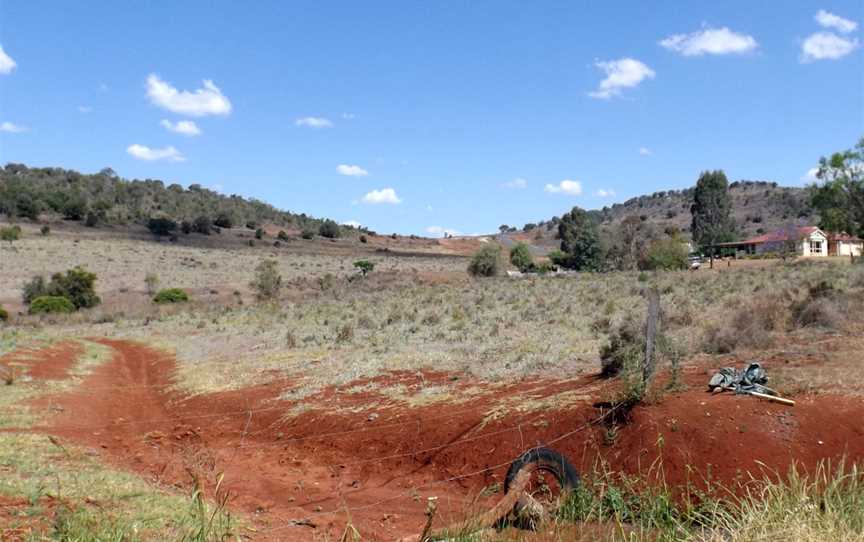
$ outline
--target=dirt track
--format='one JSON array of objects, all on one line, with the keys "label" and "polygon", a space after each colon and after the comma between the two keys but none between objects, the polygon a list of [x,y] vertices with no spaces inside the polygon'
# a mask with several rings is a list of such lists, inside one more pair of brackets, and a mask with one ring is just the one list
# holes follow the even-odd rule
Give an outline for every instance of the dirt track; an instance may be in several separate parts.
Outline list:
[{"label": "dirt track", "polygon": [[[348,518],[368,540],[392,540],[420,529],[427,496],[439,496],[444,520],[462,517],[482,488],[502,481],[507,463],[524,450],[580,428],[598,415],[589,398],[566,411],[509,412],[504,418],[482,421],[502,400],[517,393],[540,397],[575,388],[596,399],[608,394],[607,385],[591,377],[568,381],[526,381],[444,408],[439,405],[414,408],[393,404],[371,412],[360,409],[371,397],[331,389],[304,402],[315,407],[285,421],[282,416],[295,404],[275,399],[292,384],[287,380],[235,392],[185,397],[170,391],[175,360],[161,352],[133,342],[98,340],[116,351],[113,359],[91,374],[77,391],[49,399],[61,407],[45,431],[98,450],[106,462],[138,472],[156,484],[186,490],[190,484],[189,468],[211,483],[221,471],[232,495],[231,508],[248,516],[256,531],[247,533],[256,540],[300,540],[341,535]],[[684,376],[694,390],[667,397],[660,404],[638,407],[611,443],[604,427],[585,429],[555,444],[582,471],[588,470],[601,455],[614,470],[643,474],[661,456],[667,482],[701,482],[700,475],[727,482],[747,472],[760,473],[762,463],[782,473],[794,460],[809,469],[824,458],[864,459],[864,407],[860,399],[828,396],[802,397],[794,409],[749,398],[703,393],[704,369],[694,369]],[[434,373],[396,373],[375,380],[401,383],[409,389],[431,384],[469,386],[470,382],[449,383],[449,375]],[[63,358],[56,348],[45,351],[46,368]],[[495,496],[474,506],[489,506]]]}]

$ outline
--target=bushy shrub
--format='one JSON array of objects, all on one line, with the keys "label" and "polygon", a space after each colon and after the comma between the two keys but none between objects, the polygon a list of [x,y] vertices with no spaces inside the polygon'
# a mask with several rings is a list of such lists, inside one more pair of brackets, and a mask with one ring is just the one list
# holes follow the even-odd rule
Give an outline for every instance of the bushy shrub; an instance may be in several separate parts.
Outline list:
[{"label": "bushy shrub", "polygon": [[609,343],[601,348],[601,376],[607,378],[616,376],[625,370],[638,366],[645,352],[645,343],[644,332],[634,319],[628,318],[611,334]]},{"label": "bushy shrub", "polygon": [[249,284],[256,292],[258,299],[271,299],[277,296],[283,284],[281,276],[278,271],[278,263],[274,260],[263,260],[257,265],[254,280]]},{"label": "bushy shrub", "polygon": [[302,232],[301,236],[303,239],[310,240],[314,238],[315,236],[315,231],[310,229],[304,229]]},{"label": "bushy shrub", "polygon": [[265,234],[264,230],[262,228],[258,228],[255,232],[255,238],[260,240],[261,238],[262,240]]},{"label": "bushy shrub", "polygon": [[569,256],[565,253],[560,250],[556,249],[548,253],[547,257],[553,265],[561,267],[568,267],[569,260]]},{"label": "bushy shrub", "polygon": [[767,347],[773,344],[774,340],[772,332],[784,330],[787,326],[789,318],[789,308],[777,297],[766,296],[749,302],[734,312],[729,320],[709,325],[706,330],[704,338],[703,350],[709,353],[723,354],[732,352],[739,348],[760,348]]},{"label": "bushy shrub", "polygon": [[364,244],[368,242],[368,240],[366,236],[364,235],[360,235],[359,237],[359,241]]},{"label": "bushy shrub", "polygon": [[63,273],[57,273],[53,275],[48,283],[40,276],[35,277],[23,286],[23,301],[27,304],[31,304],[36,298],[45,296],[52,297],[63,297],[70,301],[75,310],[93,307],[101,303],[101,299],[95,292],[96,275],[79,266]]},{"label": "bushy shrub", "polygon": [[70,300],[65,297],[59,296],[46,296],[48,295],[35,298],[30,305],[29,310],[31,314],[69,313],[73,313],[76,309]]},{"label": "bushy shrub", "polygon": [[0,305],[0,322],[4,322],[8,321],[9,317],[8,311]]},{"label": "bushy shrub", "polygon": [[189,296],[185,291],[179,288],[170,288],[161,290],[153,297],[153,302],[158,304],[188,302],[189,300]]},{"label": "bushy shrub", "polygon": [[354,262],[353,266],[359,270],[362,276],[367,276],[366,275],[374,270],[375,265],[374,263],[364,259],[365,260],[359,260]]},{"label": "bushy shrub", "polygon": [[5,241],[11,243],[20,239],[21,233],[21,228],[16,225],[13,226],[0,228],[0,240]]},{"label": "bushy shrub", "polygon": [[319,226],[319,235],[326,238],[338,238],[341,234],[340,229],[338,225],[335,221],[331,220],[326,220]]},{"label": "bushy shrub", "polygon": [[510,252],[510,263],[522,272],[528,272],[534,270],[534,261],[529,246],[523,242],[519,242],[514,245]]},{"label": "bushy shrub", "polygon": [[277,239],[280,241],[289,241],[290,239],[288,235],[284,230],[280,230],[277,235]]},{"label": "bushy shrub", "polygon": [[473,255],[468,267],[468,271],[471,275],[479,277],[490,277],[498,275],[502,266],[501,257],[501,248],[496,245],[488,244],[484,246]]},{"label": "bushy shrub", "polygon": [[664,239],[653,241],[639,262],[639,268],[645,270],[682,270],[688,268],[688,248],[678,237]]},{"label": "bushy shrub", "polygon": [[85,226],[92,228],[97,226],[99,222],[99,215],[92,211],[87,213],[85,221]]},{"label": "bushy shrub", "polygon": [[205,235],[210,235],[213,230],[213,225],[209,217],[202,215],[195,219],[192,225],[192,230],[197,233]]},{"label": "bushy shrub", "polygon": [[51,230],[50,226],[46,225],[44,225],[40,228],[40,232],[42,236],[46,236],[50,235],[51,231]]},{"label": "bushy shrub", "polygon": [[177,224],[172,219],[155,217],[156,218],[150,218],[147,223],[147,227],[150,231],[152,233],[157,236],[168,236],[177,228]]},{"label": "bushy shrub", "polygon": [[214,225],[221,228],[233,228],[233,221],[231,217],[225,213],[220,213],[213,222]]},{"label": "bushy shrub", "polygon": [[845,315],[848,311],[848,299],[842,290],[835,288],[830,282],[822,281],[808,288],[807,298],[797,303],[793,304],[792,309],[793,324],[797,327],[821,327],[829,329],[836,329],[841,326]]}]

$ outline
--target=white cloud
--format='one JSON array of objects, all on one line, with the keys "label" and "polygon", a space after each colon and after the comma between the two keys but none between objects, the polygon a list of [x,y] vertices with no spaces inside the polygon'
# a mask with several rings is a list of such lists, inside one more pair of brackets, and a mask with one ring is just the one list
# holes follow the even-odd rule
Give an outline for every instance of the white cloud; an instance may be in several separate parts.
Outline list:
[{"label": "white cloud", "polygon": [[707,54],[715,55],[734,54],[742,54],[755,50],[758,46],[758,42],[751,36],[735,32],[725,27],[719,29],[709,28],[687,34],[678,34],[667,37],[659,42],[662,47],[686,56],[701,56]]},{"label": "white cloud", "polygon": [[397,195],[393,188],[384,188],[379,190],[374,190],[364,195],[361,201],[368,204],[380,204],[384,203],[389,204],[396,204],[401,203],[401,199]]},{"label": "white cloud", "polygon": [[503,183],[504,188],[517,189],[523,189],[527,187],[527,180],[523,178],[516,178],[512,180]]},{"label": "white cloud", "polygon": [[638,149],[638,153],[643,156],[649,156],[653,154],[653,152],[649,149],[645,147],[641,147]]},{"label": "white cloud", "polygon": [[589,96],[596,98],[607,99],[620,94],[623,89],[637,86],[645,79],[653,79],[656,75],[654,71],[640,61],[630,58],[624,58],[613,61],[598,61],[594,65],[605,72],[606,77],[600,84],[598,90],[589,92]]},{"label": "white cloud", "polygon": [[838,59],[849,54],[859,46],[858,39],[849,39],[842,37],[830,32],[817,32],[807,37],[802,44],[801,62],[810,62],[818,60],[831,59],[831,60]]},{"label": "white cloud", "polygon": [[577,196],[582,194],[582,186],[579,181],[571,180],[562,180],[558,185],[550,184],[546,184],[544,188],[545,191],[551,193],[560,193],[573,196]]},{"label": "white cloud", "polygon": [[144,145],[134,144],[127,147],[127,153],[136,158],[142,160],[150,161],[165,160],[179,162],[186,160],[182,153],[172,146],[168,146],[163,148],[150,148]]},{"label": "white cloud", "polygon": [[9,74],[15,69],[17,65],[15,61],[6,53],[0,44],[0,74]]},{"label": "white cloud", "polygon": [[341,114],[341,118],[347,120],[352,120],[356,118],[356,115],[352,113],[346,112]]},{"label": "white cloud", "polygon": [[78,111],[83,114],[88,114],[92,112],[93,111],[93,107],[91,106],[87,106],[81,105],[77,107]]},{"label": "white cloud", "polygon": [[849,33],[855,31],[858,25],[856,21],[849,20],[829,12],[820,9],[814,17],[818,24],[826,28],[833,28],[843,33]]},{"label": "white cloud", "polygon": [[818,180],[817,174],[820,169],[815,167],[809,169],[801,178],[802,181],[809,182],[817,182]]},{"label": "white cloud", "polygon": [[355,165],[339,164],[336,169],[339,174],[345,176],[364,177],[369,175],[368,171],[359,166]]},{"label": "white cloud", "polygon": [[615,192],[611,189],[607,190],[603,189],[598,189],[595,193],[596,196],[605,198],[606,197],[611,197],[615,196]]},{"label": "white cloud", "polygon": [[229,115],[233,107],[229,100],[211,80],[203,80],[203,87],[192,91],[179,91],[169,83],[160,79],[156,74],[150,74],[147,79],[147,95],[152,103],[174,113],[198,117],[209,115]]},{"label": "white cloud", "polygon": [[8,121],[3,121],[5,122],[0,123],[0,132],[16,133],[20,133],[28,131],[28,128],[23,126],[17,125],[13,123]]},{"label": "white cloud", "polygon": [[202,132],[194,121],[188,120],[184,120],[174,123],[164,118],[159,124],[169,131],[192,137],[200,135]]},{"label": "white cloud", "polygon": [[304,126],[317,129],[324,128],[329,128],[333,126],[333,123],[329,119],[321,117],[304,117],[296,119],[295,125],[300,126]]},{"label": "white cloud", "polygon": [[440,226],[430,226],[424,229],[428,234],[441,237],[446,234],[450,236],[456,236],[460,235],[460,232],[454,229],[445,228]]},{"label": "white cloud", "polygon": [[355,220],[349,220],[351,221],[346,221],[341,223],[341,225],[348,226],[356,228],[360,228],[361,227],[361,223]]}]

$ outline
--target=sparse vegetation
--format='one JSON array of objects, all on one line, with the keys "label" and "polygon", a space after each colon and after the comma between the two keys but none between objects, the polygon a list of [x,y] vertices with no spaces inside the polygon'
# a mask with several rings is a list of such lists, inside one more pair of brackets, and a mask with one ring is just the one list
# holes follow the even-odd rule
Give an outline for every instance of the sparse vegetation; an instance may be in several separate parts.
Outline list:
[{"label": "sparse vegetation", "polygon": [[267,300],[275,298],[281,289],[283,284],[282,277],[279,273],[278,268],[278,262],[274,260],[262,260],[256,268],[255,277],[250,285],[256,293],[257,297],[262,300]]},{"label": "sparse vegetation", "polygon": [[37,276],[23,286],[23,300],[25,304],[31,304],[37,297],[64,297],[72,304],[75,310],[93,307],[101,303],[101,299],[95,292],[96,275],[79,266],[62,273],[56,273],[52,275],[50,281],[46,282],[43,277]]},{"label": "sparse vegetation", "polygon": [[16,225],[0,228],[0,241],[4,241],[9,243],[11,245],[15,241],[19,240],[21,235],[21,228]]},{"label": "sparse vegetation", "polygon": [[359,260],[354,262],[353,266],[359,270],[362,276],[366,276],[376,268],[374,263],[364,259],[365,260]]}]

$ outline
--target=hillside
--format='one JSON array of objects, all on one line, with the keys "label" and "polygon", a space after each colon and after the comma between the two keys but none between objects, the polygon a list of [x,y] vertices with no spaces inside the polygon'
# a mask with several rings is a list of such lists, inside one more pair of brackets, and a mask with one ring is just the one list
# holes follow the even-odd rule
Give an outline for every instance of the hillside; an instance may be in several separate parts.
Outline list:
[{"label": "hillside", "polygon": [[[733,203],[733,213],[739,236],[744,238],[779,229],[790,222],[816,224],[820,219],[810,205],[807,189],[798,187],[782,187],[772,182],[743,180],[730,183],[730,193]],[[599,210],[590,211],[597,219],[604,231],[618,227],[627,218],[633,216],[640,218],[646,225],[660,232],[672,227],[676,228],[688,238],[691,221],[690,207],[693,195],[693,187],[689,189],[662,191],[633,198]],[[526,225],[522,233],[514,232],[509,233],[524,239],[525,233],[538,244],[544,244],[554,239],[557,232],[557,216],[547,221]]]},{"label": "hillside", "polygon": [[95,174],[85,174],[61,168],[31,168],[21,164],[7,164],[0,172],[0,214],[33,219],[46,215],[58,216],[68,220],[86,222],[90,227],[105,224],[132,224],[145,222],[152,217],[162,217],[178,221],[193,221],[202,216],[223,226],[267,223],[293,230],[318,229],[323,220],[278,209],[264,202],[235,195],[225,196],[196,184],[184,188],[178,184],[166,184],[159,180],[128,180],[121,178],[109,167]]}]

